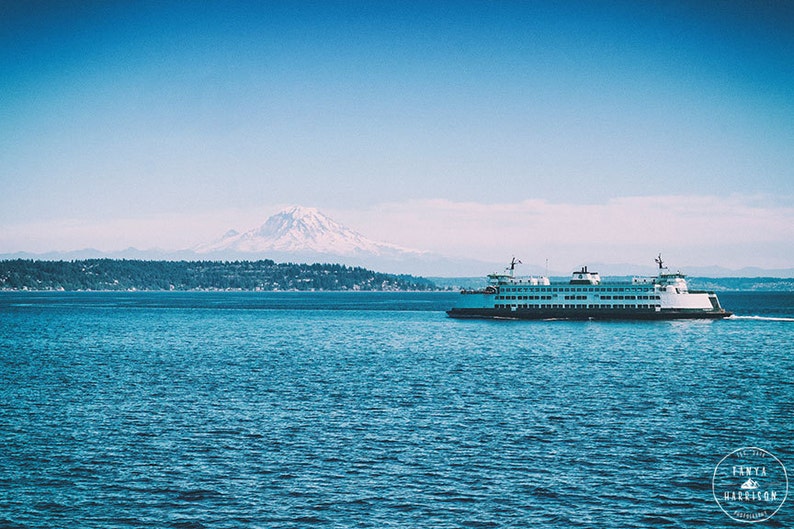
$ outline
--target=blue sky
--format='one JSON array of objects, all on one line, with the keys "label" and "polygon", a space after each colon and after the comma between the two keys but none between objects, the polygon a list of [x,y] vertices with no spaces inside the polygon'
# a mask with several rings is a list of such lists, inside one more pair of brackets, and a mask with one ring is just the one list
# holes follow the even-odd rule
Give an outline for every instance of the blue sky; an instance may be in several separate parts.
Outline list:
[{"label": "blue sky", "polygon": [[[552,253],[566,260],[592,259],[625,261],[651,250],[650,236],[697,265],[731,261],[734,266],[794,267],[794,5],[790,2],[95,2],[11,2],[0,6],[0,179],[0,252],[64,250],[91,246],[109,250],[131,246],[181,248],[216,237],[228,228],[249,229],[286,204],[312,205],[374,238],[458,256],[474,245],[490,253]],[[660,204],[690,204],[674,220]],[[642,228],[626,234],[626,215],[637,215],[628,223]],[[585,237],[588,223],[602,233]],[[680,232],[668,236],[672,221]]]}]

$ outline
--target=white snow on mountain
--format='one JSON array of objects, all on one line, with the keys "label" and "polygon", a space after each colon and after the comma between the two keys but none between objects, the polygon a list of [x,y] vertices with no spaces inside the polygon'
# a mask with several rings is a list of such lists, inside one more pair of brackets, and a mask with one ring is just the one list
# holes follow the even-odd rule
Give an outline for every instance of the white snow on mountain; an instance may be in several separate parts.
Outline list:
[{"label": "white snow on mountain", "polygon": [[193,251],[200,254],[225,252],[246,253],[266,253],[271,252],[301,254],[307,253],[339,256],[396,258],[421,256],[427,253],[383,242],[374,241],[357,232],[338,223],[314,208],[294,206],[271,216],[263,225],[242,233],[231,230],[214,242],[194,246]]}]

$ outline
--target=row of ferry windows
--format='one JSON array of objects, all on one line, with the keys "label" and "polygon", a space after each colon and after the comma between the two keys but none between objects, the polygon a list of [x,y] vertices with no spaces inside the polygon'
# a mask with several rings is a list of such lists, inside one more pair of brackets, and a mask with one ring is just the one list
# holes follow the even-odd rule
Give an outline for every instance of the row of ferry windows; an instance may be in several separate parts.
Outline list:
[{"label": "row of ferry windows", "polygon": [[601,305],[593,304],[542,304],[538,305],[518,304],[495,304],[494,308],[498,309],[523,308],[531,308],[536,309],[540,308],[544,309],[551,308],[571,308],[610,309],[633,308],[650,308],[659,307],[659,305],[645,304],[605,304]]},{"label": "row of ferry windows", "polygon": [[525,292],[531,289],[532,291],[549,292],[646,292],[650,293],[654,291],[653,288],[649,289],[646,287],[536,287],[501,287],[499,292]]},{"label": "row of ferry windows", "polygon": [[[642,295],[638,296],[630,295],[596,295],[595,297],[605,300],[659,300],[661,299],[659,295]],[[494,298],[497,300],[551,300],[553,296],[549,295],[538,295],[516,296],[505,296],[501,295]],[[585,300],[589,298],[585,295],[565,295],[564,300]]]}]

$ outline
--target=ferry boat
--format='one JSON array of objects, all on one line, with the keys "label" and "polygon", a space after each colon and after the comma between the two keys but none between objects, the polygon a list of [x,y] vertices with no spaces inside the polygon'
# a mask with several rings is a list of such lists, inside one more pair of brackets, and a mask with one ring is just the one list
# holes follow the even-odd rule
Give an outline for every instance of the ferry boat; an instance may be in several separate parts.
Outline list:
[{"label": "ferry boat", "polygon": [[574,272],[569,282],[551,282],[548,277],[518,277],[514,275],[516,264],[521,263],[514,258],[505,273],[488,275],[488,286],[479,290],[463,290],[455,307],[446,313],[453,318],[532,319],[626,319],[651,320],[674,319],[719,319],[733,315],[722,308],[714,291],[689,291],[684,273],[670,273],[659,255],[656,261],[660,269],[656,277],[634,277],[627,280],[603,281],[597,272],[591,271],[585,266]]}]

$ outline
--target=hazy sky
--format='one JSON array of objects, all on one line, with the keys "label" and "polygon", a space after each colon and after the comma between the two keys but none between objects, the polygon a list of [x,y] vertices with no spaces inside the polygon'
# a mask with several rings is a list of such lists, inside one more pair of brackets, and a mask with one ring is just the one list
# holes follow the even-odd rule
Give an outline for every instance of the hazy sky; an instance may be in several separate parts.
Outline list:
[{"label": "hazy sky", "polygon": [[288,203],[313,206],[372,238],[451,255],[500,258],[516,254],[536,264],[551,256],[559,263],[649,261],[659,250],[691,265],[794,267],[794,1],[705,2],[161,2],[2,2],[0,14],[0,252],[78,249],[183,248],[218,237],[229,228],[249,229]]}]

